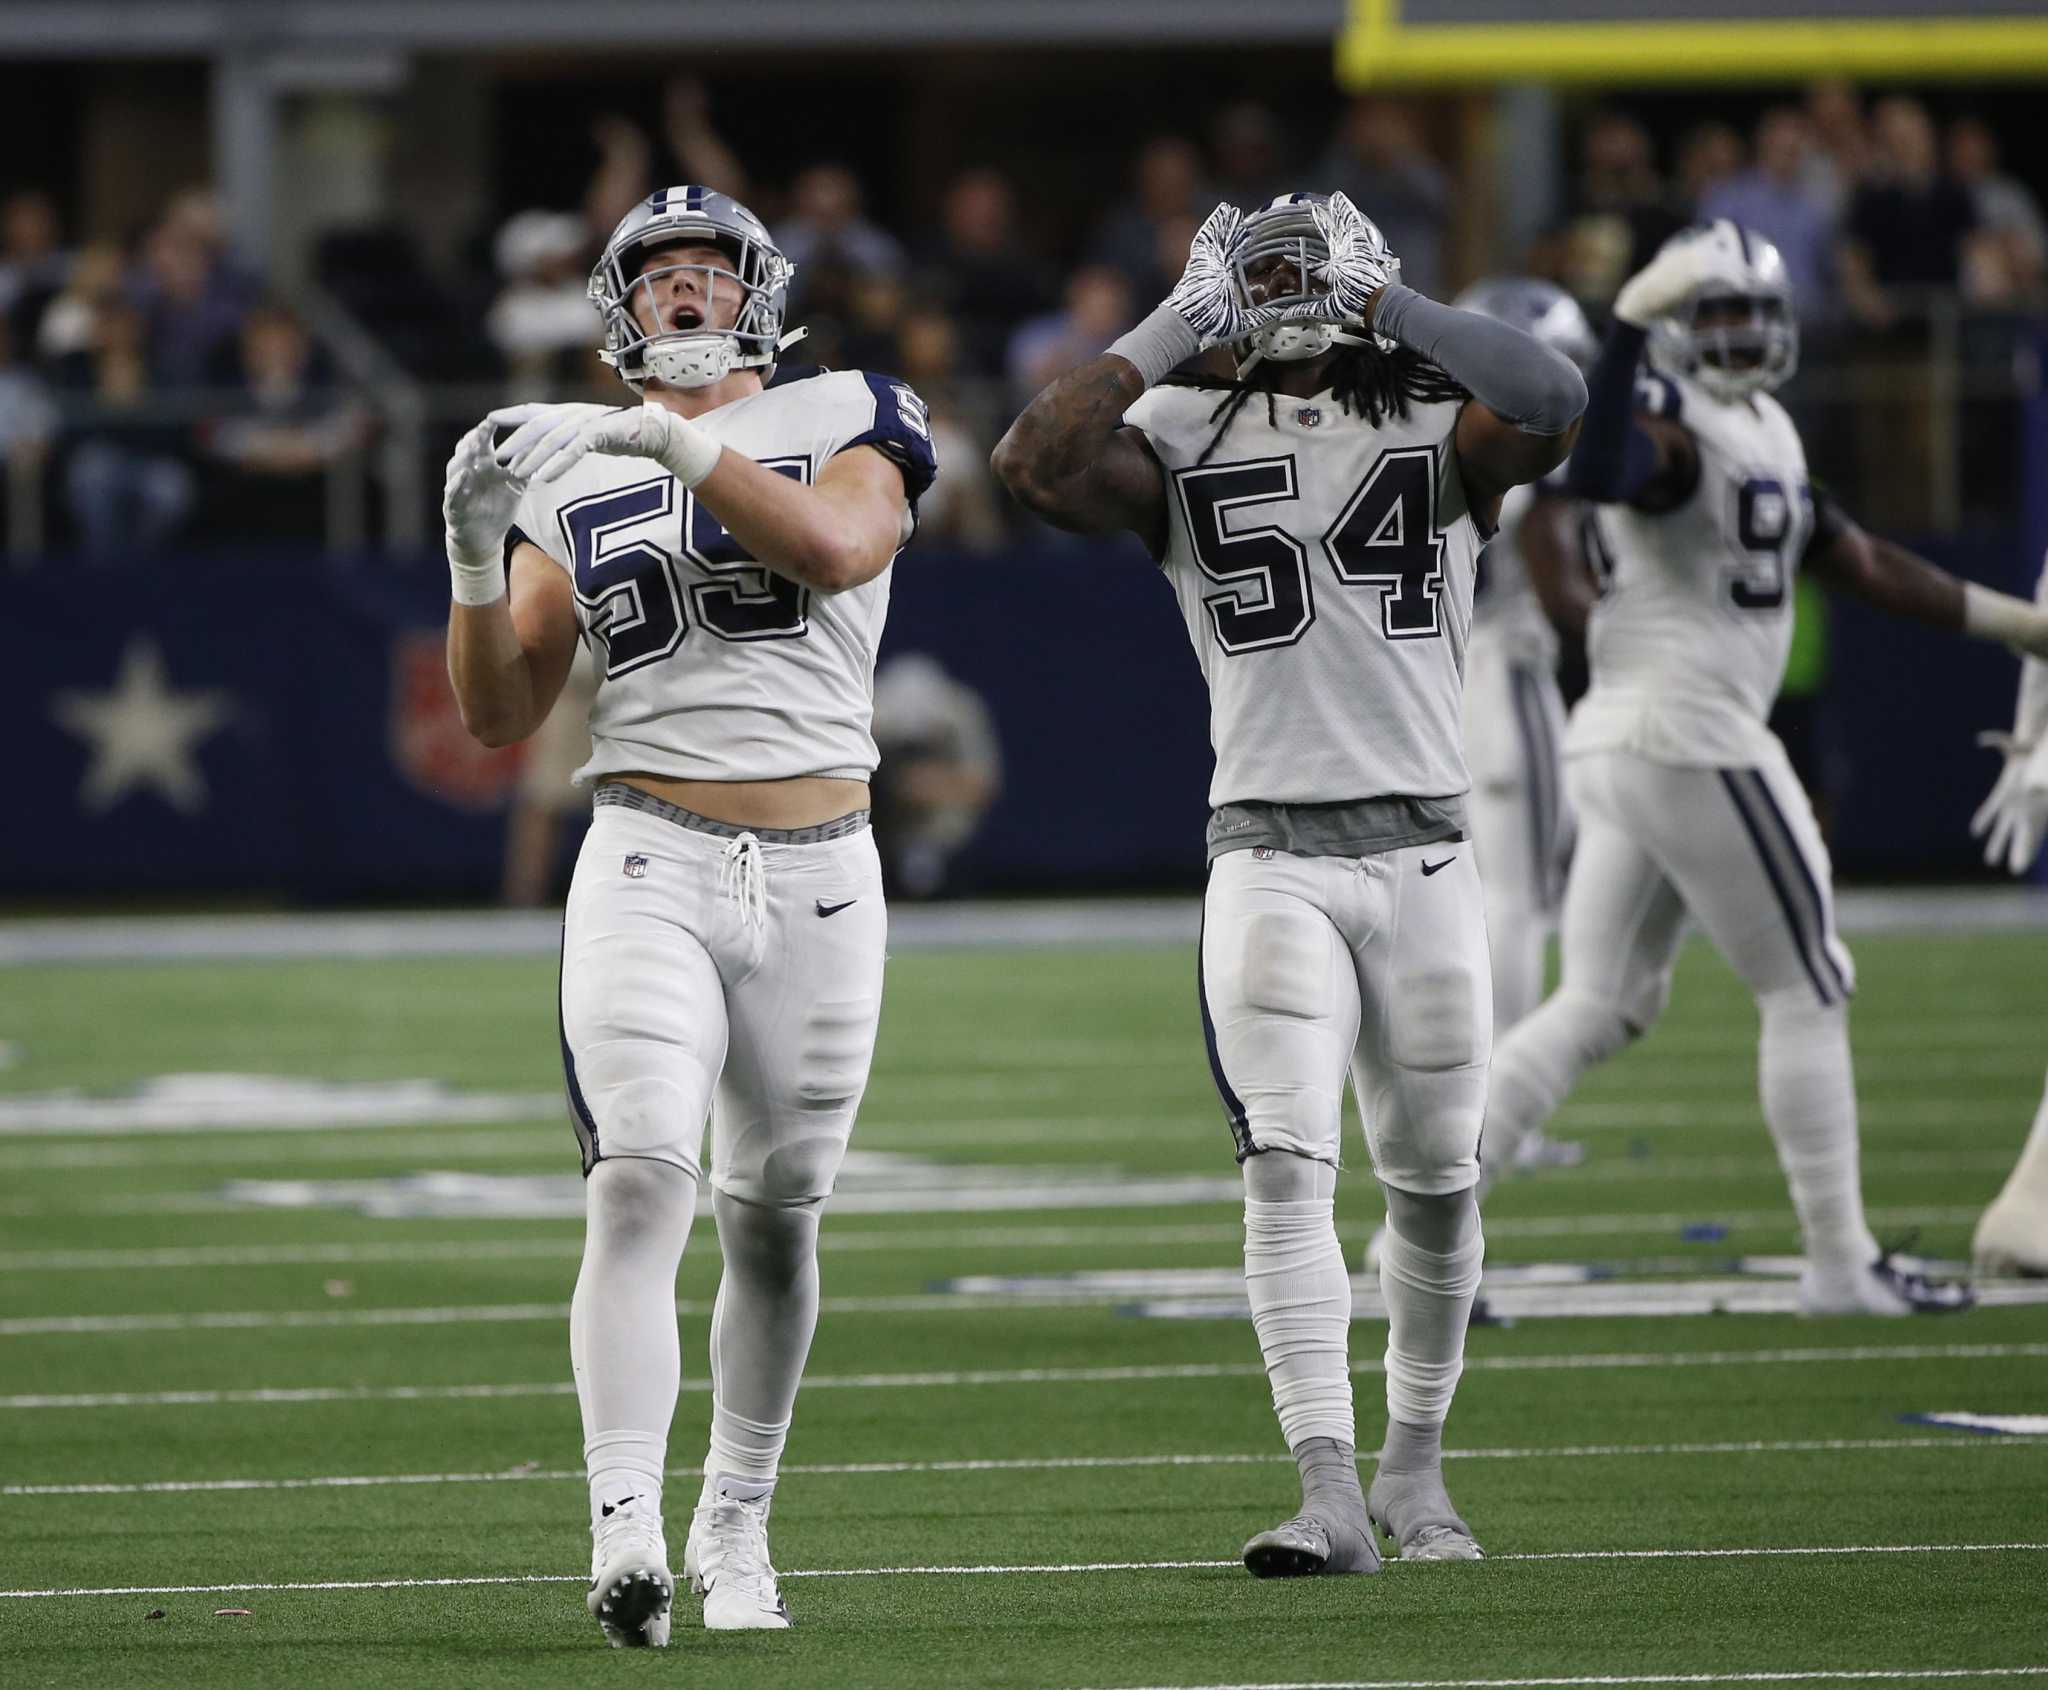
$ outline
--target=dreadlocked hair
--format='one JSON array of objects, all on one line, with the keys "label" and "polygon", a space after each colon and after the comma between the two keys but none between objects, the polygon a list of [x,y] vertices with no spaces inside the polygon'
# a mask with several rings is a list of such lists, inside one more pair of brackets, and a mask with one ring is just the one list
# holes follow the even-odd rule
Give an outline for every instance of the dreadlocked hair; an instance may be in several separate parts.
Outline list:
[{"label": "dreadlocked hair", "polygon": [[[1402,346],[1388,352],[1376,345],[1343,346],[1328,369],[1329,388],[1344,413],[1359,416],[1375,427],[1388,417],[1406,417],[1409,403],[1463,402],[1470,392],[1421,354]],[[1193,371],[1170,374],[1164,384],[1218,392],[1223,395],[1209,418],[1218,426],[1193,467],[1206,465],[1247,403],[1258,394],[1265,397],[1269,426],[1277,426],[1277,401],[1274,383],[1281,365],[1267,360],[1246,380]]]}]

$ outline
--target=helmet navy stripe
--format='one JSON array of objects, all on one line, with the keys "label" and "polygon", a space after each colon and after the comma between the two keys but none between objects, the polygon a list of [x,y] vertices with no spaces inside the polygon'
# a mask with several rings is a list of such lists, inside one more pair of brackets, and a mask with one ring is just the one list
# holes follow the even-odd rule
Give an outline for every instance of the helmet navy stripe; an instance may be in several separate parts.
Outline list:
[{"label": "helmet navy stripe", "polygon": [[651,208],[653,215],[660,216],[666,214],[667,206],[668,190],[663,189],[655,192]]}]

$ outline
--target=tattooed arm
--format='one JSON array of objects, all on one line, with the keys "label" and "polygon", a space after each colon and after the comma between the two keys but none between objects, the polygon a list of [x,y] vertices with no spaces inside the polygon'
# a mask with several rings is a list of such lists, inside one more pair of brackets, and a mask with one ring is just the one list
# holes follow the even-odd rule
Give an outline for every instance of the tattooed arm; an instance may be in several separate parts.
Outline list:
[{"label": "tattooed arm", "polygon": [[1163,471],[1140,430],[1122,425],[1123,414],[1147,387],[1137,366],[1116,353],[1106,353],[1049,384],[1015,421],[992,453],[992,469],[1019,503],[1053,525],[1076,532],[1134,531],[1158,557],[1165,538],[1165,491]]}]

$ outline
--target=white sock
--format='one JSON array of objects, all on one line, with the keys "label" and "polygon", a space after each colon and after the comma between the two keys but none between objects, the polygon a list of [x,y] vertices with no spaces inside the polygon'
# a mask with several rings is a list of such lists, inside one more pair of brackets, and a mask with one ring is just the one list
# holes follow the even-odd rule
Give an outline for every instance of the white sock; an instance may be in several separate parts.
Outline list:
[{"label": "white sock", "polygon": [[1462,1372],[1466,1332],[1481,1273],[1484,1249],[1476,1192],[1468,1189],[1445,1197],[1423,1197],[1388,1186],[1388,1227],[1379,1257],[1380,1288],[1389,1315],[1389,1338],[1385,1361],[1389,1420],[1414,1428],[1442,1427]]},{"label": "white sock", "polygon": [[1285,1151],[1255,1154],[1245,1161],[1246,1200],[1245,1264],[1247,1291],[1282,1433],[1291,1451],[1313,1438],[1329,1438],[1349,1448],[1357,1444],[1348,1352],[1352,1292],[1334,1222],[1335,1168]]},{"label": "white sock", "polygon": [[725,1260],[711,1324],[710,1361],[713,1384],[711,1432],[704,1473],[773,1487],[792,1421],[793,1406],[817,1321],[819,1285],[816,1245],[821,1205],[778,1207],[748,1203],[722,1192],[714,1194],[714,1210]]},{"label": "white sock", "polygon": [[2000,1195],[2018,1200],[2024,1197],[2048,1201],[2048,1092],[2044,1092],[2042,1102],[2020,1156]]},{"label": "white sock", "polygon": [[630,1496],[649,1498],[650,1511],[659,1513],[667,1439],[679,1389],[680,1347],[675,1301],[676,1274],[694,1210],[696,1182],[678,1168],[644,1159],[600,1160],[587,1180],[585,1248],[571,1310],[571,1353],[583,1423],[592,1522]]},{"label": "white sock", "polygon": [[1515,1151],[1529,1132],[1547,1122],[1588,1069],[1606,1060],[1643,1031],[1626,1023],[1617,1007],[1567,984],[1516,1024],[1494,1045],[1481,1153],[1486,1185],[1512,1164]]},{"label": "white sock", "polygon": [[1808,1260],[1823,1271],[1849,1271],[1869,1266],[1879,1251],[1866,1222],[1861,1191],[1857,1111],[1845,1005],[1821,1006],[1805,991],[1790,991],[1762,998],[1759,1079],[1762,1106],[1799,1220]]}]

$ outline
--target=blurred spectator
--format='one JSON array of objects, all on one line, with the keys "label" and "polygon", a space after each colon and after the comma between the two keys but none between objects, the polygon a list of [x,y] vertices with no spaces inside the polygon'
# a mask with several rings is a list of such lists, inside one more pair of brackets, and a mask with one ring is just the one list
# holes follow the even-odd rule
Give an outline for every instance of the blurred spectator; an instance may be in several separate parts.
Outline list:
[{"label": "blurred spectator", "polygon": [[34,347],[44,312],[65,286],[72,256],[62,249],[59,218],[51,196],[40,190],[27,190],[11,194],[0,206],[0,312],[12,334],[12,345],[23,348]]},{"label": "blurred spectator", "polygon": [[1820,321],[1834,315],[1833,284],[1834,220],[1822,199],[1815,193],[1808,165],[1812,150],[1810,123],[1798,109],[1783,105],[1766,111],[1756,126],[1754,167],[1710,191],[1699,204],[1702,218],[1728,218],[1770,240],[1783,255],[1801,319]]},{"label": "blurred spectator", "polygon": [[38,360],[50,365],[90,351],[96,341],[98,313],[119,300],[129,263],[120,249],[111,245],[97,245],[81,250],[72,266],[64,288],[43,312],[33,351]]},{"label": "blurred spectator", "polygon": [[1009,179],[996,169],[974,168],[955,176],[943,198],[940,239],[924,255],[924,263],[961,331],[965,365],[975,373],[994,376],[1002,371],[1009,334],[1016,323],[1047,308],[1053,296],[1052,277],[1045,261],[1026,246],[1018,228],[1015,196]]},{"label": "blurred spectator", "polygon": [[1626,279],[1687,221],[1667,204],[1648,132],[1633,118],[1609,111],[1595,116],[1581,139],[1581,171],[1574,187],[1572,209],[1564,230],[1561,281],[1583,302],[1603,309]]},{"label": "blurred spectator", "polygon": [[1006,362],[1013,400],[1020,408],[1055,377],[1100,355],[1133,321],[1132,294],[1122,273],[1108,265],[1089,265],[1075,271],[1067,283],[1062,311],[1026,320],[1010,338]]},{"label": "blurred spectator", "polygon": [[338,391],[306,328],[288,311],[273,304],[255,308],[242,323],[236,357],[214,373],[236,385],[235,413],[202,430],[209,456],[235,473],[233,528],[238,533],[298,528],[310,531],[318,522],[318,502],[308,505],[306,490],[331,463],[362,444],[367,428],[366,416]]},{"label": "blurred spectator", "polygon": [[1098,227],[1089,252],[1094,263],[1111,265],[1123,274],[1136,297],[1149,301],[1163,297],[1180,275],[1181,265],[1162,272],[1159,259],[1161,228],[1184,218],[1205,216],[1216,200],[1204,182],[1200,156],[1193,143],[1176,134],[1151,137],[1138,152],[1133,173],[1133,193],[1111,208]]},{"label": "blurred spectator", "polygon": [[1350,106],[1316,172],[1315,187],[1321,191],[1343,190],[1379,227],[1401,264],[1403,281],[1428,295],[1440,292],[1445,282],[1442,251],[1450,200],[1449,180],[1423,146],[1411,107],[1384,99],[1359,99]]},{"label": "blurred spectator", "polygon": [[947,674],[935,658],[914,651],[890,659],[875,676],[873,730],[881,760],[874,783],[873,824],[892,896],[929,898],[943,889],[949,861],[973,835],[1001,786],[1001,752],[988,706],[973,688]]},{"label": "blurred spectator", "polygon": [[486,330],[505,361],[512,382],[526,397],[534,385],[553,385],[567,356],[580,362],[592,358],[602,328],[587,293],[590,235],[584,219],[576,214],[531,210],[514,215],[501,229],[494,244],[495,258],[506,284],[486,317]]},{"label": "blurred spectator", "polygon": [[199,387],[217,356],[234,342],[242,317],[255,298],[256,284],[227,254],[224,224],[217,203],[210,194],[195,190],[177,196],[146,241],[135,295],[145,320],[152,377],[163,387]]},{"label": "blurred spectator", "polygon": [[154,552],[182,529],[196,500],[196,479],[183,451],[185,429],[153,408],[147,322],[138,308],[116,297],[101,302],[92,315],[90,345],[66,355],[59,365],[59,377],[70,393],[93,407],[93,420],[71,452],[64,469],[64,498],[87,554],[101,558]]},{"label": "blurred spectator", "polygon": [[1212,140],[1217,197],[1249,212],[1303,185],[1288,179],[1279,126],[1270,110],[1256,101],[1244,100],[1225,107],[1215,122]]},{"label": "blurred spectator", "polygon": [[1838,224],[1847,213],[1849,201],[1871,169],[1871,145],[1859,94],[1853,85],[1841,79],[1824,79],[1810,85],[1804,102],[1813,144],[1807,154],[1805,168],[1808,189],[1815,200]]},{"label": "blurred spectator", "polygon": [[1909,97],[1893,95],[1876,105],[1873,127],[1877,148],[1872,177],[1857,190],[1850,203],[1841,258],[1844,296],[1855,315],[1870,327],[1885,328],[1897,320],[1898,304],[1890,295],[1894,289],[1954,289],[1959,285],[1965,243],[1977,221],[1969,193],[1940,173],[1934,126],[1923,104]]},{"label": "blurred spectator", "polygon": [[1716,121],[1698,125],[1687,132],[1680,142],[1677,167],[1679,208],[1696,218],[1702,202],[1724,184],[1734,179],[1746,165],[1745,147],[1738,133],[1728,124]]},{"label": "blurred spectator", "polygon": [[1998,142],[1981,118],[1966,116],[1951,124],[1948,136],[1949,174],[1970,197],[1979,227],[1970,245],[1967,285],[1972,298],[1985,303],[2004,303],[2039,289],[2048,260],[2048,231],[2038,199],[2024,183],[1999,169]]},{"label": "blurred spectator", "polygon": [[838,163],[819,163],[804,170],[792,184],[790,212],[773,231],[778,246],[799,271],[795,287],[801,294],[805,267],[835,262],[858,274],[898,275],[905,269],[906,256],[899,242],[864,215],[863,194],[853,171]]},{"label": "blurred spectator", "polygon": [[605,241],[624,216],[659,185],[653,182],[653,147],[643,129],[617,113],[599,117],[592,125],[591,138],[598,151],[598,161],[585,195],[584,212],[595,241]]},{"label": "blurred spectator", "polygon": [[[701,78],[687,75],[670,79],[663,90],[663,127],[679,183],[701,185],[743,201],[749,200],[750,180],[741,158],[712,125],[709,90]],[[608,224],[599,236],[610,233]]]},{"label": "blurred spectator", "polygon": [[[659,187],[695,183],[746,200],[750,183],[740,159],[712,125],[708,91],[700,78],[685,76],[671,80],[663,90],[663,133],[669,156],[657,161],[654,145],[640,126],[614,112],[597,119],[590,132],[600,155],[583,207],[595,241],[603,241],[632,207]],[[658,164],[664,180],[654,181]]]},{"label": "blurred spectator", "polygon": [[989,440],[1007,416],[978,431],[962,413],[959,389],[960,338],[956,327],[943,311],[927,305],[907,309],[898,326],[898,344],[892,368],[926,401],[939,476],[919,504],[919,532],[928,539],[950,540],[976,552],[995,549],[1004,539],[1001,507],[988,463]]},{"label": "blurred spectator", "polygon": [[0,458],[11,460],[28,458],[39,459],[56,429],[56,413],[45,384],[29,367],[16,361],[14,332],[6,315],[0,313]]}]

